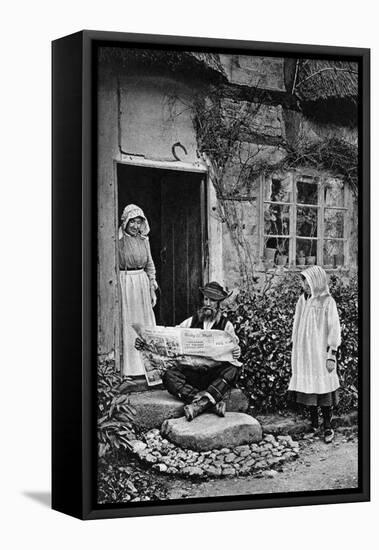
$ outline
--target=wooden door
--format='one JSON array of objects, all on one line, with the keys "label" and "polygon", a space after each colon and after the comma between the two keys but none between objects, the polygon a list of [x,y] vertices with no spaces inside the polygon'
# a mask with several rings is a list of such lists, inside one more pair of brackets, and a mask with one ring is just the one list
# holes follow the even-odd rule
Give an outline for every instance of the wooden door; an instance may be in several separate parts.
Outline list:
[{"label": "wooden door", "polygon": [[161,272],[161,289],[160,312],[161,323],[168,326],[176,325],[192,315],[198,304],[199,296],[199,288],[203,283],[203,277],[205,266],[204,256],[205,230],[205,186],[204,177],[193,173],[175,172],[167,173],[161,179],[161,250],[160,254]]}]

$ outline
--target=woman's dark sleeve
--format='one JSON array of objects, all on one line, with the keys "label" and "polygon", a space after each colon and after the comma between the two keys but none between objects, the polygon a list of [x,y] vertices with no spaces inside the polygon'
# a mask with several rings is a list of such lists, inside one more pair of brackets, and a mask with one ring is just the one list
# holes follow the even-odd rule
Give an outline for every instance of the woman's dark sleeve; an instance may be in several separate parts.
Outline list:
[{"label": "woman's dark sleeve", "polygon": [[145,270],[148,276],[150,282],[150,286],[155,290],[157,289],[158,285],[156,281],[156,270],[152,257],[149,241],[146,237],[145,242],[145,243],[147,251],[147,261],[145,266]]},{"label": "woman's dark sleeve", "polygon": [[119,269],[120,269],[124,270],[126,267],[124,250],[123,243],[123,239],[119,239],[118,242],[118,253]]}]

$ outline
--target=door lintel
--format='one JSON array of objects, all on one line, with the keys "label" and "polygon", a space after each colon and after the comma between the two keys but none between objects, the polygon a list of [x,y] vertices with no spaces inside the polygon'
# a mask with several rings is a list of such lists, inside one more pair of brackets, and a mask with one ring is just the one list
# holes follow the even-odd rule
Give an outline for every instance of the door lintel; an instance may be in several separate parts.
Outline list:
[{"label": "door lintel", "polygon": [[172,170],[188,172],[201,173],[205,175],[208,173],[208,167],[201,162],[191,163],[187,163],[180,161],[165,161],[149,159],[132,155],[122,155],[121,159],[115,159],[114,162],[118,164],[123,164],[148,168],[154,168],[168,170]]}]

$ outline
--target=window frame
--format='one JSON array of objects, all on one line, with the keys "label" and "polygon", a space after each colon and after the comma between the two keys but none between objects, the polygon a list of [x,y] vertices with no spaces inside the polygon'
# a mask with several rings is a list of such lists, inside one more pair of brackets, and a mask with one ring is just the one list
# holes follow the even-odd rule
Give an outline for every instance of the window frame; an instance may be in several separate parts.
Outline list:
[{"label": "window frame", "polygon": [[[260,198],[259,205],[260,209],[259,216],[260,221],[259,226],[259,257],[262,263],[264,258],[265,238],[280,238],[289,240],[287,267],[295,267],[304,268],[296,263],[296,239],[312,240],[316,240],[316,263],[324,267],[324,245],[326,241],[337,241],[343,243],[343,247],[344,261],[343,268],[348,268],[349,264],[349,205],[350,203],[349,188],[342,178],[327,173],[323,173],[306,170],[295,170],[290,172],[274,173],[268,176],[261,176],[260,181]],[[289,231],[288,235],[269,235],[265,234],[265,226],[264,213],[266,204],[271,204],[289,207]],[[300,237],[296,235],[297,223],[297,209],[299,206],[313,208],[317,209],[317,237]],[[267,180],[272,178],[283,179],[290,178],[291,182],[291,190],[292,200],[288,202],[265,200],[265,185]],[[344,220],[343,237],[325,237],[325,210],[336,210],[344,212]],[[312,183],[316,183],[318,187],[317,200],[317,204],[305,204],[297,202],[297,187],[296,183],[303,179]],[[339,181],[343,186],[343,206],[329,206],[325,204],[324,195],[323,191],[329,180],[333,179]]]}]

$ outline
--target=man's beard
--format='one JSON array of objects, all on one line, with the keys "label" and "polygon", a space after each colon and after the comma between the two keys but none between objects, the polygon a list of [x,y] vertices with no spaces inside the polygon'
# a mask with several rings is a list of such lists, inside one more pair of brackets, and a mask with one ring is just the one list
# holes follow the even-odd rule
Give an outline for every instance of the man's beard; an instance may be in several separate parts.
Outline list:
[{"label": "man's beard", "polygon": [[219,309],[208,306],[204,306],[200,308],[199,307],[198,314],[199,319],[201,322],[206,321],[212,321],[216,318],[219,311]]}]

